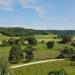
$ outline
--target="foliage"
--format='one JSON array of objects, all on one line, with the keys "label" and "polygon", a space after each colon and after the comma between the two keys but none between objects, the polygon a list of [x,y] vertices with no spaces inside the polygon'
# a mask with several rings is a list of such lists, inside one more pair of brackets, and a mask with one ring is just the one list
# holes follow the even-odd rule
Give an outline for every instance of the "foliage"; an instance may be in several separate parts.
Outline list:
[{"label": "foliage", "polygon": [[9,46],[8,42],[4,40],[3,39],[1,46],[2,47],[4,47]]},{"label": "foliage", "polygon": [[42,43],[42,44],[46,42],[43,40],[39,42]]},{"label": "foliage", "polygon": [[6,63],[2,57],[0,60],[0,75],[9,75],[8,71],[8,67],[7,62]]},{"label": "foliage", "polygon": [[64,44],[68,43],[69,42],[70,42],[72,37],[68,35],[63,35],[61,36],[62,40],[61,43]]},{"label": "foliage", "polygon": [[47,35],[51,33],[53,34],[62,35],[60,34],[69,35],[75,35],[75,30],[40,30],[28,29],[17,27],[6,28],[4,27],[0,27],[0,33],[1,33],[8,36],[25,36],[38,34]]},{"label": "foliage", "polygon": [[60,55],[64,56],[66,58],[72,58],[75,54],[75,49],[73,47],[69,46],[65,46],[60,52]]},{"label": "foliage", "polygon": [[29,36],[25,39],[28,41],[29,45],[36,45],[37,43],[37,39],[36,41],[35,37],[31,36]]},{"label": "foliage", "polygon": [[36,50],[31,46],[27,46],[29,47],[25,48],[25,50],[24,50],[26,54],[26,59],[29,61],[31,61],[34,57],[33,51]]},{"label": "foliage", "polygon": [[49,48],[53,48],[54,46],[54,42],[53,41],[49,41],[48,43],[47,41],[47,47]]},{"label": "foliage", "polygon": [[48,75],[68,75],[65,71],[64,69],[62,69],[58,70],[50,71]]},{"label": "foliage", "polygon": [[12,63],[16,63],[20,62],[20,61],[22,58],[22,51],[20,46],[18,45],[13,45],[11,48],[9,55],[9,62]]},{"label": "foliage", "polygon": [[75,41],[74,39],[71,43],[71,46],[75,47]]},{"label": "foliage", "polygon": [[42,34],[44,35],[49,34],[47,32],[43,30],[39,30],[27,29],[18,27],[14,27],[10,28],[0,27],[0,33],[1,33],[8,36],[22,36],[20,37],[25,36],[36,34]]}]

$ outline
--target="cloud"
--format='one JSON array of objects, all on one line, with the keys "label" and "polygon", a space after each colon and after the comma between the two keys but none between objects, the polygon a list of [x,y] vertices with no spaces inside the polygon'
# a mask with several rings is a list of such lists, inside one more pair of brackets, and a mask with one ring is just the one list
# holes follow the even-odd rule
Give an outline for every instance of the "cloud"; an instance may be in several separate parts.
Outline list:
[{"label": "cloud", "polygon": [[42,17],[41,16],[45,15],[45,11],[42,6],[43,5],[39,5],[38,0],[0,0],[0,10],[11,11],[15,10],[13,8],[13,6],[15,2],[13,1],[16,1],[20,3],[22,7],[23,6],[25,8],[29,8],[35,11],[38,15],[38,16]]},{"label": "cloud", "polygon": [[34,6],[35,7],[33,7],[36,12],[37,12],[40,17],[44,15],[45,13],[44,9],[43,8]]},{"label": "cloud", "polygon": [[40,17],[44,15],[45,13],[45,11],[42,7],[41,5],[40,7],[37,1],[38,0],[19,0],[21,4],[24,8],[29,8],[33,9],[36,13],[37,11],[37,13]]},{"label": "cloud", "polygon": [[12,7],[13,5],[13,1],[15,0],[0,0],[0,10],[2,10],[13,11]]},{"label": "cloud", "polygon": [[40,17],[44,15],[45,13],[44,9],[40,6],[38,4],[37,0],[0,0],[0,10],[11,11],[13,11],[13,6],[15,2],[13,1],[16,1],[20,3],[22,7],[23,6],[25,8],[29,8],[35,11],[38,15],[39,17],[40,15]]}]

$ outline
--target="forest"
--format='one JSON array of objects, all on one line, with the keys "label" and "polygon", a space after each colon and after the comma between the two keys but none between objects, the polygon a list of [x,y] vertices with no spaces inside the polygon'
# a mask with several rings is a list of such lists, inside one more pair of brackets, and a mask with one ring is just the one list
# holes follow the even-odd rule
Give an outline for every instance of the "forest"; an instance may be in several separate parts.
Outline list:
[{"label": "forest", "polygon": [[7,36],[21,36],[34,35],[36,34],[47,35],[51,33],[52,34],[62,35],[60,34],[64,35],[62,34],[69,35],[75,35],[75,30],[41,30],[29,29],[18,27],[0,27],[0,33],[1,33]]}]

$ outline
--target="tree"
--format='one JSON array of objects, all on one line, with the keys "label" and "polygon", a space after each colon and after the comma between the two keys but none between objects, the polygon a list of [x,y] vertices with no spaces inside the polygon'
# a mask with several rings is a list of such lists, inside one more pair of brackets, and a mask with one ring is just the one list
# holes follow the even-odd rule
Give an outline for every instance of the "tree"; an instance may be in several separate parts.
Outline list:
[{"label": "tree", "polygon": [[0,75],[9,75],[7,62],[4,61],[2,57],[0,60]]},{"label": "tree", "polygon": [[54,42],[50,41],[48,42],[47,43],[47,47],[49,48],[53,48],[54,46]]},{"label": "tree", "polygon": [[29,45],[36,45],[37,43],[37,39],[36,41],[35,37],[31,36],[29,36],[25,39],[28,41]]},{"label": "tree", "polygon": [[31,61],[34,57],[33,51],[36,50],[31,46],[29,46],[24,50],[26,54],[26,59],[29,61]]},{"label": "tree", "polygon": [[72,37],[68,35],[66,36],[67,35],[62,35],[61,37],[62,41],[61,42],[62,44],[66,44],[66,43],[70,42]]},{"label": "tree", "polygon": [[75,56],[74,54],[71,58],[71,61],[75,61]]},{"label": "tree", "polygon": [[25,37],[21,37],[19,38],[21,45],[26,45],[24,44],[25,40]]},{"label": "tree", "polygon": [[71,43],[71,46],[75,47],[75,41],[74,39]]},{"label": "tree", "polygon": [[73,47],[69,46],[65,46],[60,52],[60,56],[61,55],[66,58],[71,58],[75,55],[75,51]]},{"label": "tree", "polygon": [[21,61],[22,57],[22,51],[20,46],[18,45],[13,45],[11,48],[9,55],[9,62],[12,63],[17,63]]},{"label": "tree", "polygon": [[8,42],[4,40],[3,39],[1,46],[1,47],[5,47],[8,46]]},{"label": "tree", "polygon": [[14,38],[10,38],[8,41],[9,45],[13,45],[14,43]]}]

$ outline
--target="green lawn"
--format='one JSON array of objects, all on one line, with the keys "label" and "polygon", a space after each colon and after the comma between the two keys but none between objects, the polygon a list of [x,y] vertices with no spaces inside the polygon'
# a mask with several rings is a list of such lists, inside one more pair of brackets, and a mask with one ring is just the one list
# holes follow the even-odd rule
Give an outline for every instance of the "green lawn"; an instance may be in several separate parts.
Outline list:
[{"label": "green lawn", "polygon": [[69,75],[75,75],[75,67],[73,66],[68,66],[69,62],[70,61],[58,61],[56,62],[51,62],[39,64],[28,66],[18,68],[12,69],[11,70],[14,74],[15,75],[48,75],[49,72],[53,70],[60,69],[64,68],[65,70],[68,74]]}]

